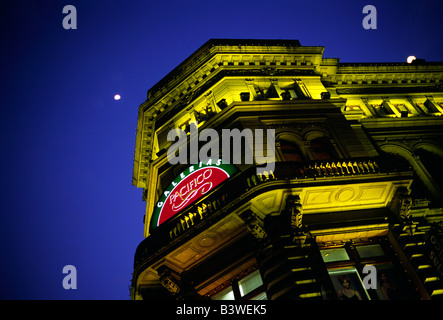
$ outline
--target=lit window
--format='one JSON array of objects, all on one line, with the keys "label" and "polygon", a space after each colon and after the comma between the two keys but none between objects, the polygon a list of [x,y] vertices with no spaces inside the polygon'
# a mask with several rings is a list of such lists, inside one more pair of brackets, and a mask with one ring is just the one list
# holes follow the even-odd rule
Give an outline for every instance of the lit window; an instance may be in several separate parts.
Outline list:
[{"label": "lit window", "polygon": [[246,295],[261,286],[263,283],[259,270],[257,270],[239,281],[239,287],[240,293],[242,297]]},{"label": "lit window", "polygon": [[344,268],[331,270],[328,270],[330,276],[338,298],[340,300],[368,300],[370,299],[368,294],[356,269],[357,268],[352,267],[348,268]]},{"label": "lit window", "polygon": [[213,296],[212,295],[212,300],[235,300],[233,291],[231,286],[218,293]]},{"label": "lit window", "polygon": [[326,263],[330,262],[341,261],[349,260],[350,259],[347,253],[345,248],[335,248],[331,249],[321,250],[322,257],[324,262]]},{"label": "lit window", "polygon": [[239,280],[235,278],[230,281],[230,285],[221,291],[211,296],[211,300],[267,300],[266,292],[264,292],[264,288],[262,279],[259,270],[257,270],[249,274]]},{"label": "lit window", "polygon": [[259,294],[251,299],[252,300],[268,300],[266,293],[267,292],[263,292]]},{"label": "lit window", "polygon": [[[394,254],[388,246],[383,246],[382,243],[360,244],[348,244],[342,247],[330,248],[321,249],[321,254],[329,274],[335,292],[338,299],[343,300],[364,300],[411,299],[414,294],[410,289],[408,285],[408,280],[390,260]],[[365,288],[363,280],[368,274],[363,272],[363,267],[367,265],[371,265],[375,267],[375,277],[372,281],[376,282],[377,286]]]},{"label": "lit window", "polygon": [[357,246],[356,249],[357,251],[360,257],[360,258],[364,259],[365,258],[369,258],[382,256],[385,254],[383,250],[379,244],[373,244],[375,245]]}]

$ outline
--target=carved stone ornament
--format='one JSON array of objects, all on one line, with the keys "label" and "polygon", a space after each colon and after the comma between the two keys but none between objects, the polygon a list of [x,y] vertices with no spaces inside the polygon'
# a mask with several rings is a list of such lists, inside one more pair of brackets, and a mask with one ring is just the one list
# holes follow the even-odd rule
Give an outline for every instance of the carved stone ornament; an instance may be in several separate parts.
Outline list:
[{"label": "carved stone ornament", "polygon": [[180,288],[176,282],[174,280],[171,275],[170,271],[167,269],[165,269],[161,274],[160,278],[160,282],[164,288],[165,287],[171,294],[176,295],[180,292]]},{"label": "carved stone ornament", "polygon": [[302,221],[303,215],[301,201],[299,195],[294,195],[296,196],[289,196],[286,201],[286,207],[290,212],[291,222],[291,226],[293,229],[298,230],[302,228]]},{"label": "carved stone ornament", "polygon": [[412,220],[410,211],[412,207],[412,198],[409,193],[409,190],[405,187],[398,187],[395,192],[394,196],[391,203],[391,210],[396,214],[399,219],[404,231],[410,235],[413,235],[415,231],[416,225]]},{"label": "carved stone ornament", "polygon": [[303,211],[301,201],[299,195],[289,196],[286,200],[286,206],[285,210],[287,210],[290,214],[290,221],[291,227],[293,231],[293,242],[299,246],[303,246],[306,242],[312,238],[312,236],[307,226],[304,226],[302,221],[303,217]]},{"label": "carved stone ornament", "polygon": [[248,230],[257,240],[261,241],[268,240],[268,236],[264,229],[263,222],[263,221],[250,211],[248,211],[248,212],[244,214],[244,219]]}]

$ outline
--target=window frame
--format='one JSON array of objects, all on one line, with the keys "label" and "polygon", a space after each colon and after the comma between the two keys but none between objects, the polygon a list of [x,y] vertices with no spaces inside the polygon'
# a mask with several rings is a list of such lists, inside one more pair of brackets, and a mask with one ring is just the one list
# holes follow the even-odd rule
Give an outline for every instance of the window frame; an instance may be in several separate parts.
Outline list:
[{"label": "window frame", "polygon": [[[345,248],[347,254],[349,258],[348,260],[342,260],[330,262],[324,262],[326,269],[329,271],[337,270],[336,271],[349,269],[354,267],[358,275],[361,280],[367,275],[362,272],[365,265],[385,265],[391,263],[397,270],[398,268],[392,251],[389,247],[385,238],[380,239],[376,239],[354,243],[348,242],[331,246],[320,246],[320,251],[337,248]],[[385,254],[381,256],[373,256],[365,258],[361,258],[357,249],[359,247],[369,246],[372,245],[379,245]],[[376,290],[365,290],[370,300],[379,300]],[[322,257],[322,262],[323,261],[323,254]]]},{"label": "window frame", "polygon": [[[234,300],[254,300],[254,298],[263,294],[267,297],[263,280],[261,277],[261,274],[258,268],[253,268],[253,269],[244,274],[238,275],[224,283],[221,289],[209,295],[212,300],[219,300],[217,299],[212,299],[230,288],[230,290],[233,294]],[[242,296],[241,292],[239,283],[243,280],[250,276],[257,271],[259,275],[262,282],[263,283]]]}]

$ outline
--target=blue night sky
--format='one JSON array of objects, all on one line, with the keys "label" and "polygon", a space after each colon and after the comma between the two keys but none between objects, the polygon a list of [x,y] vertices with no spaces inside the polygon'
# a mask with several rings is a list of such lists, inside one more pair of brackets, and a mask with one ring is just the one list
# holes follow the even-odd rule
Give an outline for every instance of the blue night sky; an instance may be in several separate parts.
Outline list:
[{"label": "blue night sky", "polygon": [[[443,6],[441,0],[406,1],[394,0],[341,0],[301,1],[297,0],[151,1],[96,0],[84,1],[60,0],[2,0],[0,6],[0,94],[0,199],[0,299],[129,299],[129,289],[135,249],[143,237],[143,217],[145,209],[141,190],[131,186],[138,106],[146,99],[146,91],[210,38],[299,39],[302,45],[325,47],[325,57],[339,57],[341,62],[403,62],[411,54],[429,61],[443,61],[443,30],[441,16]],[[362,8],[369,3],[377,8],[377,30],[364,30]],[[62,25],[64,5],[75,5],[77,12],[77,30],[65,30]],[[77,268],[77,290],[65,290],[62,285],[64,266],[70,264]],[[117,92],[123,97],[119,102],[112,99]]]}]

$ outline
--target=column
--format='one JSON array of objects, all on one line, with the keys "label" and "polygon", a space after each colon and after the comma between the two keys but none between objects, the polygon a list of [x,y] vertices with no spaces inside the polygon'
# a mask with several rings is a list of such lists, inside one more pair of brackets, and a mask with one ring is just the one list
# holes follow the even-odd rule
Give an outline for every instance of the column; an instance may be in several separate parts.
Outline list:
[{"label": "column", "polygon": [[269,300],[314,300],[335,299],[335,293],[326,268],[322,260],[321,254],[314,237],[310,233],[307,227],[302,222],[303,214],[299,196],[289,196],[286,201],[286,208],[278,215],[268,215],[263,222],[268,241],[264,242],[262,247],[256,256],[267,295]]}]

